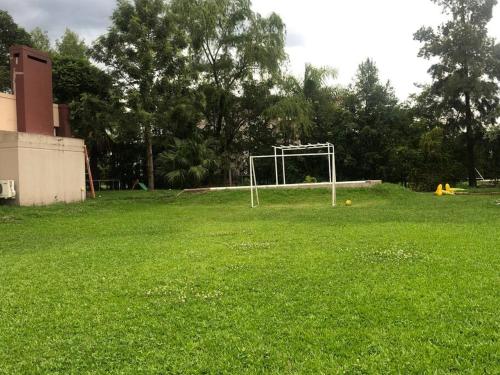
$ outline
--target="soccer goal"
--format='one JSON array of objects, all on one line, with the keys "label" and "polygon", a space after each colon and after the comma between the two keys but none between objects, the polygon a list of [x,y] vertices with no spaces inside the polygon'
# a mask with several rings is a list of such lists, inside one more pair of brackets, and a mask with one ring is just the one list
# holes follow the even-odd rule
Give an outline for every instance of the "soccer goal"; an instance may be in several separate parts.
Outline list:
[{"label": "soccer goal", "polygon": [[[311,184],[287,184],[286,177],[286,161],[288,158],[305,157],[325,157],[328,163],[329,179],[328,183],[331,187],[332,197],[332,207],[336,207],[336,179],[335,156],[335,149],[333,144],[329,143],[318,143],[318,144],[275,146],[273,147],[274,151],[274,155],[266,155],[250,156],[249,166],[250,172],[251,208],[260,205],[258,186],[255,169],[255,161],[262,159],[274,159],[275,183],[275,187],[299,187]],[[278,162],[281,158],[281,166],[282,184],[280,184]]]}]

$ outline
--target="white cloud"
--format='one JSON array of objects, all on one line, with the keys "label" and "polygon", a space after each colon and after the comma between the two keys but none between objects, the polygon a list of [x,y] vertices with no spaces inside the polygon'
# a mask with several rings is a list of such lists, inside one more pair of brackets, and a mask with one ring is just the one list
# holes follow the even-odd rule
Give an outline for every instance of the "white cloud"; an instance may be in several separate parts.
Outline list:
[{"label": "white cloud", "polygon": [[[436,26],[444,20],[440,8],[428,0],[253,0],[253,9],[266,16],[273,11],[279,14],[287,26],[288,33],[293,36],[294,41],[301,39],[302,43],[291,44],[288,37],[287,50],[290,60],[289,69],[294,75],[301,76],[306,62],[316,65],[328,65],[337,69],[339,73],[338,82],[345,85],[350,84],[360,62],[369,57],[374,59],[380,71],[380,75],[383,80],[390,80],[400,98],[405,100],[410,93],[418,91],[413,84],[428,82],[429,78],[427,72],[430,62],[417,57],[420,43],[413,41],[413,34],[422,26]],[[496,6],[494,19],[490,25],[490,33],[500,40],[500,9]]]}]

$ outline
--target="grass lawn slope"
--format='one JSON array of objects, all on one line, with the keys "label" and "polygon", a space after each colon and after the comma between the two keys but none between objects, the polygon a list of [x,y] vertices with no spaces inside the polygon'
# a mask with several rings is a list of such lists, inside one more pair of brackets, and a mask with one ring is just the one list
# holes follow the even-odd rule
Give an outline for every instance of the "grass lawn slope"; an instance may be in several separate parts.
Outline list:
[{"label": "grass lawn slope", "polygon": [[183,374],[198,373],[498,373],[500,366],[500,217],[499,196],[461,196],[436,198],[431,194],[413,193],[391,184],[364,190],[339,190],[339,202],[352,198],[354,206],[331,208],[329,190],[260,191],[262,207],[249,209],[249,192],[228,192],[197,194],[127,192],[103,194],[98,200],[80,204],[33,208],[0,207],[0,374],[27,373],[165,373]]}]

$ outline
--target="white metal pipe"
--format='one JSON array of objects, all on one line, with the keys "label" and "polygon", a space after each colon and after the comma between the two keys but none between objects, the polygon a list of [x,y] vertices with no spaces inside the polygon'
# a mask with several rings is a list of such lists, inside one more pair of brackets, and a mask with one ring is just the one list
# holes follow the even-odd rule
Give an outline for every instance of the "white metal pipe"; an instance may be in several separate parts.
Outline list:
[{"label": "white metal pipe", "polygon": [[332,162],[331,166],[332,170],[332,206],[335,207],[336,205],[336,176],[335,157],[335,149],[333,145],[332,148]]},{"label": "white metal pipe", "polygon": [[253,162],[253,158],[251,155],[249,161],[250,177],[250,181],[251,199],[251,207],[254,208],[254,204],[253,187],[253,167],[252,169]]},{"label": "white metal pipe", "polygon": [[278,172],[277,155],[277,151],[276,147],[273,147],[274,151],[275,167],[275,176],[276,186],[278,186],[279,182],[278,176]]},{"label": "white metal pipe", "polygon": [[285,166],[285,156],[284,149],[282,149],[282,164],[283,180],[283,184],[286,185],[286,181]]},{"label": "white metal pipe", "polygon": [[[322,153],[316,153],[296,154],[282,154],[282,158],[292,157],[311,156],[327,156],[332,154],[330,153],[330,154],[326,152]],[[263,155],[261,156],[254,156],[251,158],[256,159],[274,158],[274,155]]]},{"label": "white metal pipe", "polygon": [[254,162],[252,159],[252,166],[254,179],[255,191],[257,203],[257,205],[261,205],[260,204],[258,189],[258,185],[257,183],[255,169]]},{"label": "white metal pipe", "polygon": [[328,145],[328,154],[329,152],[328,159],[329,175],[329,180],[331,183],[332,179],[332,173],[331,160],[330,149],[330,145]]},{"label": "white metal pipe", "polygon": [[[259,185],[259,190],[266,189],[272,190],[275,189],[284,189],[307,188],[331,188],[331,182],[327,181],[328,182],[310,183],[304,183],[290,184],[290,183],[285,186],[280,184],[277,188],[274,184],[268,185]],[[363,188],[370,187],[381,184],[383,182],[380,180],[367,180],[363,181],[350,181],[336,182],[336,187],[349,188]],[[184,191],[188,192],[211,191],[236,191],[249,190],[251,186],[246,186],[220,187],[207,188],[193,189],[185,189]]]},{"label": "white metal pipe", "polygon": [[311,145],[295,146],[272,146],[275,147],[276,149],[283,150],[299,150],[312,149],[327,148],[329,144],[331,147],[331,144],[326,143],[324,144]]}]

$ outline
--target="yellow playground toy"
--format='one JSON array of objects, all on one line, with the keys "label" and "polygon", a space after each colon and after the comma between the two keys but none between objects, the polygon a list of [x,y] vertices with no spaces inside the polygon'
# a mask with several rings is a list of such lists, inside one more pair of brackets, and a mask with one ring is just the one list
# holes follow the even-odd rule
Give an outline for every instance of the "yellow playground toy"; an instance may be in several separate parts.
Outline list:
[{"label": "yellow playground toy", "polygon": [[466,191],[463,189],[451,188],[451,187],[447,182],[444,189],[442,184],[439,184],[435,192],[436,197],[437,196],[450,195],[455,195],[457,191]]}]

